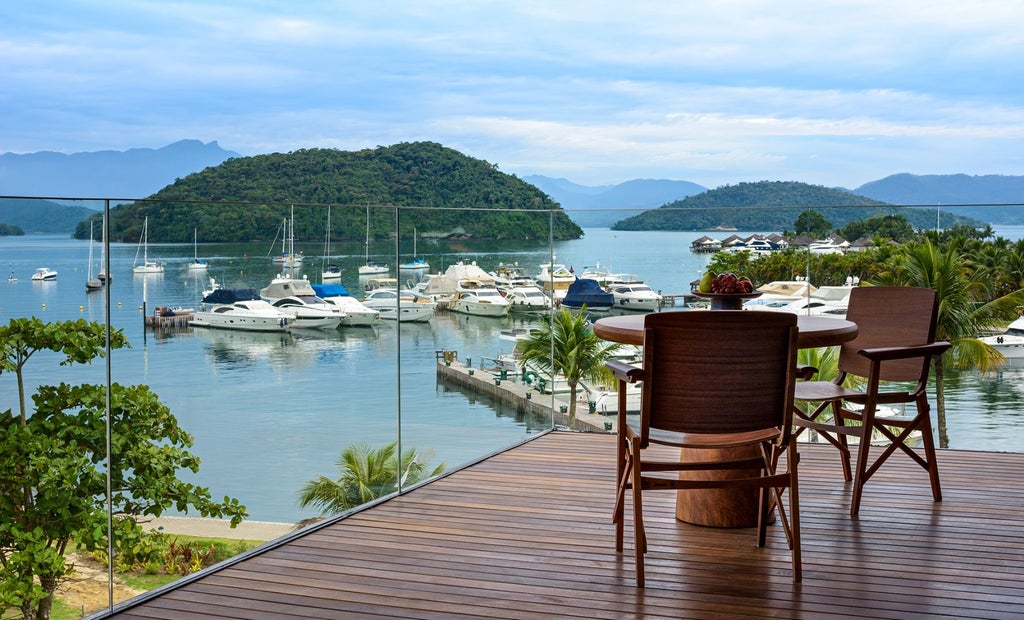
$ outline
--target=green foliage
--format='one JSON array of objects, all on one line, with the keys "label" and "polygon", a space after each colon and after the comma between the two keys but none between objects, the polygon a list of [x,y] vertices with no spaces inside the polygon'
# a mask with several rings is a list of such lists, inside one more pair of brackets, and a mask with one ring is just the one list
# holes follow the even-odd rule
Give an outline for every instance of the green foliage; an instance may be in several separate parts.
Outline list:
[{"label": "green foliage", "polygon": [[621,345],[614,343],[609,343],[597,337],[590,327],[585,304],[578,314],[574,315],[567,309],[563,308],[553,314],[550,322],[542,323],[538,331],[526,339],[519,347],[521,363],[534,365],[552,378],[557,374],[564,376],[570,389],[569,400],[569,427],[575,427],[578,383],[583,379],[600,380],[605,372],[604,364]]},{"label": "green foliage", "polygon": [[402,486],[410,485],[442,473],[447,468],[443,462],[429,471],[430,453],[418,453],[415,448],[406,448],[398,459],[398,442],[394,442],[375,449],[365,444],[351,445],[342,451],[337,462],[339,476],[335,479],[322,475],[307,482],[299,491],[299,503],[301,507],[313,506],[323,515],[336,514],[397,491]]},{"label": "green foliage", "polygon": [[799,214],[794,223],[794,230],[797,235],[808,235],[814,238],[822,238],[832,231],[832,224],[826,220],[822,214],[816,211],[810,210],[805,210]]},{"label": "green foliage", "polygon": [[[230,518],[235,525],[246,516],[245,508],[232,498],[214,501],[207,489],[177,480],[180,470],[198,471],[199,460],[188,451],[193,441],[148,386],[111,385],[109,396],[105,385],[40,385],[32,396],[33,411],[30,415],[25,405],[23,369],[37,351],[48,350],[63,354],[62,364],[87,363],[103,354],[106,327],[83,320],[49,323],[21,317],[0,328],[0,374],[14,372],[17,376],[21,411],[0,413],[0,604],[19,606],[25,619],[48,619],[53,591],[71,570],[63,558],[70,541],[91,552],[106,543],[107,475],[110,479],[110,504],[122,529],[132,517],[146,515],[158,516],[171,507],[183,513],[193,508],[203,516]],[[128,346],[121,331],[111,331],[111,348]],[[107,405],[108,397],[111,456],[107,473]],[[142,543],[127,530],[119,529],[127,544]],[[129,548],[129,552],[145,556],[145,547]]]},{"label": "green foliage", "polygon": [[[894,214],[877,216],[851,222],[835,231],[843,238],[851,241],[863,238],[889,240],[900,243],[910,241],[916,238],[915,230],[902,215]],[[962,226],[963,228],[974,231],[972,227]]]},{"label": "green foliage", "polygon": [[[550,227],[555,239],[580,238],[582,230],[544,193],[514,176],[502,173],[493,165],[428,141],[354,151],[310,149],[233,159],[181,179],[144,201],[112,208],[110,226],[112,241],[138,242],[145,218],[148,214],[150,242],[192,242],[194,229],[198,229],[199,241],[241,242],[270,241],[295,204],[295,238],[297,242],[323,241],[327,205],[332,205],[332,239],[353,241],[363,239],[366,230],[365,207],[372,206],[371,229],[379,236],[396,230],[396,207],[410,207],[399,214],[403,238],[411,234],[413,227],[421,234],[462,234],[479,238],[548,240]],[[75,238],[88,238],[89,222],[84,220],[75,231]],[[557,210],[552,220],[548,211]]]},{"label": "green foliage", "polygon": [[[852,221],[878,215],[899,213],[920,230],[934,225],[934,212],[929,209],[898,207],[840,190],[796,182],[762,181],[755,183],[743,183],[725,186],[683,199],[620,221],[613,226],[612,230],[708,230],[720,226],[742,230],[777,231],[787,230],[803,211],[810,208],[835,225],[842,226]],[[959,223],[982,224],[974,220],[951,215],[946,225]]]},{"label": "green foliage", "polygon": [[25,234],[24,230],[17,226],[1,223],[0,224],[0,237],[5,236],[22,236]]},{"label": "green foliage", "polygon": [[755,257],[748,252],[734,253],[718,252],[712,258],[707,269],[716,273],[730,272],[750,278],[755,288],[776,280],[794,280],[798,277],[806,277],[816,286],[836,286],[846,284],[847,278],[857,278],[864,282],[873,279],[884,270],[884,264],[896,250],[890,246],[881,246],[843,254],[820,254],[808,253],[806,249],[794,248]]}]

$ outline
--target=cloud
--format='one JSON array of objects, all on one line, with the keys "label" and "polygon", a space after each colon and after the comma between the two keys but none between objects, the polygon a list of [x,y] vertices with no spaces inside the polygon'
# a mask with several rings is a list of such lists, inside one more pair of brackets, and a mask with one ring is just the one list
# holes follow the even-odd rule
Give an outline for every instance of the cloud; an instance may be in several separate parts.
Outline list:
[{"label": "cloud", "polygon": [[124,0],[101,3],[42,1],[0,6],[1,102],[6,113],[0,151],[75,151],[162,145],[185,137],[213,141],[246,154],[314,147],[361,148],[412,140],[434,140],[523,175],[541,173],[596,185],[655,175],[713,185],[731,181],[782,178],[852,186],[898,171],[1020,174],[1024,109],[1020,76],[1024,59],[1024,6],[1002,2],[780,2],[729,0],[710,3],[539,1],[468,3],[453,0],[272,3],[226,0],[199,2]]}]

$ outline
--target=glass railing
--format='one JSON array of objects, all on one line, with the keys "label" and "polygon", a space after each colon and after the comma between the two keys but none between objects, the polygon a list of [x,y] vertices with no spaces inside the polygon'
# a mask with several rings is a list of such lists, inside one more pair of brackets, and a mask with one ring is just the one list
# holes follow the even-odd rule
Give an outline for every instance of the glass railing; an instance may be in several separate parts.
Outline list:
[{"label": "glass railing", "polygon": [[[99,200],[66,200],[61,203],[93,210],[92,243],[85,224],[76,240],[66,230],[0,238],[0,255],[9,274],[0,303],[0,327],[31,316],[46,324],[83,319],[120,332],[131,346],[119,347],[116,336],[106,358],[103,331],[79,336],[96,347],[93,363],[65,365],[63,355],[48,350],[51,340],[84,347],[79,339],[45,332],[21,346],[35,350],[22,369],[26,417],[42,416],[59,402],[81,424],[91,423],[88,448],[74,453],[91,458],[90,465],[56,459],[70,430],[35,438],[24,445],[46,451],[53,471],[74,471],[112,502],[92,502],[92,509],[108,512],[115,543],[72,531],[71,543],[96,543],[84,556],[100,563],[114,553],[114,573],[155,574],[147,588],[268,540],[467,465],[556,427],[608,433],[614,420],[615,394],[609,377],[588,377],[577,389],[574,408],[568,385],[537,363],[522,365],[523,343],[550,321],[552,295],[560,299],[574,277],[597,280],[608,293],[607,306],[589,316],[683,310],[702,306],[690,289],[715,259],[714,242],[750,238],[750,231],[615,231],[607,226],[636,212],[568,213],[588,223],[581,238],[570,238],[562,211],[501,211],[503,239],[486,239],[471,230],[484,213],[472,210],[368,205],[137,203],[130,209]],[[940,445],[956,449],[1022,451],[1018,402],[1024,399],[1024,367],[1009,361],[994,372],[946,369]],[[115,472],[125,469],[120,455],[156,436],[147,456],[166,460],[175,448],[156,403],[118,386],[148,386],[191,443],[178,445],[200,461],[195,472],[175,460],[176,478],[205,492],[216,518],[209,519],[161,490],[167,479],[137,449],[124,479],[114,475],[106,487],[108,428]],[[7,431],[21,424],[16,353],[2,342],[8,364],[0,375],[0,409],[13,411]],[[201,302],[212,290],[262,293],[271,307],[217,307]],[[822,283],[824,268],[806,247],[807,263],[791,279],[841,287],[857,273]],[[505,285],[519,275],[549,291],[539,299],[531,289],[489,297],[491,283]],[[121,521],[136,512],[143,527],[164,534],[160,543],[141,544]],[[100,385],[84,399],[42,390],[47,398],[34,402],[39,386]],[[50,478],[26,486],[4,483],[11,498],[37,488],[42,504]],[[304,298],[306,281],[320,297],[342,306],[340,314]],[[127,595],[112,589],[81,609],[87,613]],[[239,528],[226,527],[236,501],[246,509]],[[148,511],[136,504],[147,498],[135,484],[164,505]],[[126,419],[146,422],[136,435],[117,426]],[[32,279],[43,266],[57,273],[53,278]],[[111,386],[111,403],[94,399]],[[638,351],[624,347],[615,354],[627,358]]]}]

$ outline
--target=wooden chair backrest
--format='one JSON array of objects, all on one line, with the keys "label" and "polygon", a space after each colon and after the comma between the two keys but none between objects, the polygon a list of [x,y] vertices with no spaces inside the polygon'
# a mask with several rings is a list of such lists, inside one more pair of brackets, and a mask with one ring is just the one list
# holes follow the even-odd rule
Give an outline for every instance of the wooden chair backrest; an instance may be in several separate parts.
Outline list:
[{"label": "wooden chair backrest", "polygon": [[692,433],[723,433],[742,432],[778,427],[788,432],[791,420],[796,360],[797,317],[793,313],[740,310],[736,311],[691,311],[652,313],[645,318],[644,341],[644,380],[642,388],[641,423],[642,441],[646,443],[650,429]]},{"label": "wooden chair backrest", "polygon": [[[857,353],[861,349],[931,344],[935,339],[936,319],[938,306],[936,291],[927,288],[887,286],[855,287],[851,292],[846,319],[858,324],[858,337],[841,346],[838,366],[840,371],[864,377],[869,375],[870,361]],[[928,358],[911,358],[913,359],[888,361],[882,364],[880,377],[881,381],[917,381],[928,376]]]}]

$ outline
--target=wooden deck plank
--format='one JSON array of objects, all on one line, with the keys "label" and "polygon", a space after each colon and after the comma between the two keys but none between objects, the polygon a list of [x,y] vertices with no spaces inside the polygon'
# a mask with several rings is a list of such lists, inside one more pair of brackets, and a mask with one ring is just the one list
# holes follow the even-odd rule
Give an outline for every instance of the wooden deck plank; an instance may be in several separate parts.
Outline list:
[{"label": "wooden deck plank", "polygon": [[770,527],[768,547],[756,549],[754,530],[704,528],[675,521],[673,493],[651,493],[644,497],[649,541],[646,589],[634,588],[630,527],[625,555],[615,554],[610,516],[614,484],[614,440],[607,435],[554,432],[398,497],[225,567],[116,611],[111,617],[129,619],[201,617],[218,618],[336,618],[357,617],[452,618],[892,618],[1024,618],[1024,593],[1019,576],[1024,568],[1024,455],[946,451],[939,452],[944,502],[933,503],[925,472],[905,457],[894,457],[867,486],[859,519],[848,516],[849,486],[843,483],[836,453],[826,446],[801,447],[801,505],[804,582],[791,582],[790,556],[780,527]]}]

